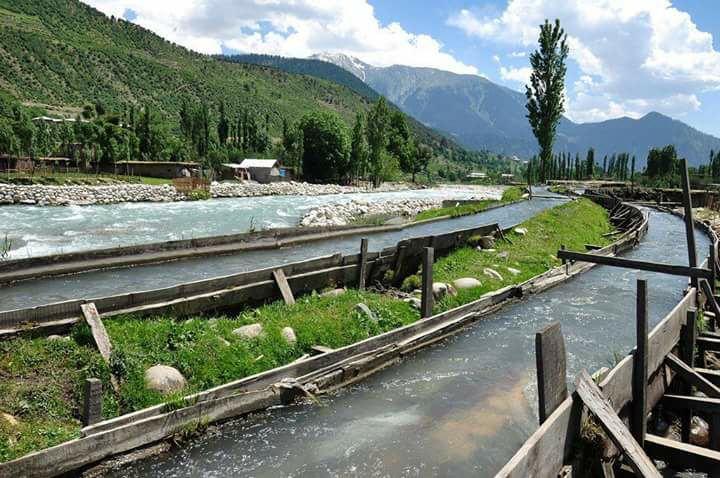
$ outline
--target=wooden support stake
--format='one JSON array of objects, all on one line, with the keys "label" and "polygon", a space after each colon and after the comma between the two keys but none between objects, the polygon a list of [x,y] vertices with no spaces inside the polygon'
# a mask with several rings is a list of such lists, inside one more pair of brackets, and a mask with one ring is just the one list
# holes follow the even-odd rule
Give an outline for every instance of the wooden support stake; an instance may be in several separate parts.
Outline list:
[{"label": "wooden support stake", "polygon": [[365,285],[367,272],[367,264],[368,242],[368,238],[362,238],[361,241],[360,253],[358,273],[358,289],[362,291],[365,289]]},{"label": "wooden support stake", "polygon": [[566,354],[564,340],[559,322],[554,322],[536,334],[535,339],[539,408],[539,421],[541,425],[568,396],[566,378]]},{"label": "wooden support stake", "polygon": [[433,294],[433,275],[434,249],[431,247],[424,248],[423,262],[422,285],[421,312],[421,317],[426,318],[432,316],[433,305],[434,301]]},{"label": "wooden support stake", "polygon": [[665,357],[665,364],[671,368],[684,382],[695,387],[700,391],[704,393],[709,397],[714,398],[720,398],[720,388],[702,376],[678,358],[672,354],[670,354]]},{"label": "wooden support stake", "polygon": [[295,304],[294,296],[285,276],[283,269],[277,269],[273,271],[273,276],[278,287],[279,288],[284,301],[288,305]]},{"label": "wooden support stake", "polygon": [[87,303],[80,306],[84,317],[89,326],[98,350],[100,354],[106,363],[109,364],[112,351],[111,342],[100,316],[94,303]]},{"label": "wooden support stake", "polygon": [[577,393],[588,408],[598,419],[602,427],[618,449],[623,453],[628,463],[639,477],[649,477],[662,478],[653,463],[630,433],[596,384],[592,380],[586,370],[582,370],[576,382]]},{"label": "wooden support stake", "polygon": [[648,363],[648,311],[647,280],[637,280],[636,317],[636,349],[633,361],[634,368],[633,373],[633,398],[632,402],[633,412],[632,432],[639,445],[643,447],[647,428],[646,424],[648,412],[647,405]]},{"label": "wooden support stake", "polygon": [[100,380],[96,378],[89,378],[85,380],[84,389],[83,414],[82,421],[84,426],[89,426],[102,421],[102,384]]},{"label": "wooden support stake", "polygon": [[[681,168],[682,178],[683,201],[687,248],[688,248],[689,267],[697,267],[696,244],[695,246],[694,227],[691,193],[687,160],[682,158],[682,164]],[[693,278],[691,281],[692,286],[697,288],[697,280]]]},{"label": "wooden support stake", "polygon": [[717,275],[717,252],[715,248],[715,244],[711,243],[709,247],[708,265],[711,273],[709,280],[711,289],[714,295],[716,289]]}]

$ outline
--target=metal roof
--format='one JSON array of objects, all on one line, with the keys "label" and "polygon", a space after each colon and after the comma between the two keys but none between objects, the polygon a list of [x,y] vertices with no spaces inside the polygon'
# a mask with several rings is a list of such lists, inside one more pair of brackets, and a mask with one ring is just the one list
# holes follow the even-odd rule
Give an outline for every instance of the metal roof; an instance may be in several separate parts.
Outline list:
[{"label": "metal roof", "polygon": [[265,168],[269,169],[274,167],[278,165],[278,160],[274,159],[244,159],[240,164],[240,168]]}]

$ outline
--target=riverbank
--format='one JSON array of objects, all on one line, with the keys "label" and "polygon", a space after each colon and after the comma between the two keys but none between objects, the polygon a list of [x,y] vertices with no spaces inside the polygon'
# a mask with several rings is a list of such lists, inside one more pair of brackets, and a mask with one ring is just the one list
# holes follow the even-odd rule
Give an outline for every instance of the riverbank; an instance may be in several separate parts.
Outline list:
[{"label": "riverbank", "polygon": [[[63,206],[125,203],[130,202],[172,202],[189,200],[186,196],[178,192],[173,185],[157,185],[121,183],[105,185],[65,185],[61,186],[0,184],[0,205],[20,204],[42,206]],[[420,188],[419,186],[405,183],[386,183],[374,189],[351,186],[343,186],[332,184],[314,184],[298,182],[282,182],[266,184],[230,182],[213,182],[210,187],[210,197],[215,198],[228,198],[295,195],[304,196],[373,192],[386,192],[403,191]]]},{"label": "riverbank", "polygon": [[[188,392],[202,390],[291,362],[313,352],[313,346],[338,348],[418,320],[419,315],[411,302],[376,292],[337,291],[332,294],[300,297],[295,305],[273,304],[232,317],[196,318],[189,320],[158,317],[154,320],[125,317],[104,320],[114,347],[110,368],[120,379],[120,401],[114,403],[111,392],[104,396],[104,417],[108,418],[155,403],[173,403]],[[0,373],[3,377],[0,410],[9,416],[0,428],[0,460],[8,460],[30,451],[59,443],[79,434],[80,387],[85,376],[95,376],[103,379],[105,391],[110,390],[107,369],[98,368],[97,353],[91,348],[87,326],[78,324],[69,338],[20,339],[3,343],[0,349]],[[561,244],[578,245],[584,242],[600,243],[603,233],[610,229],[606,213],[601,207],[584,200],[579,200],[547,211],[524,223],[512,239],[515,252],[532,249],[532,256],[547,257],[546,270],[558,263],[550,258]],[[485,285],[483,290],[495,290],[502,285],[487,280],[469,265],[476,257],[467,256],[466,247],[445,259],[456,266],[444,267],[442,258],[438,263],[440,277],[450,282],[471,274]],[[166,396],[146,389],[146,370],[158,364],[174,367],[182,376],[185,384]],[[511,252],[509,259],[525,274],[533,274],[536,266]],[[603,212],[599,227],[586,231],[589,210]],[[87,357],[77,360],[40,360],[54,351],[64,357]],[[24,380],[34,363],[42,380]],[[565,222],[564,229],[550,227],[557,221]],[[28,407],[22,404],[32,398],[36,407]],[[452,303],[440,301],[439,308],[450,307]],[[501,254],[505,251],[498,246],[495,251]]]}]

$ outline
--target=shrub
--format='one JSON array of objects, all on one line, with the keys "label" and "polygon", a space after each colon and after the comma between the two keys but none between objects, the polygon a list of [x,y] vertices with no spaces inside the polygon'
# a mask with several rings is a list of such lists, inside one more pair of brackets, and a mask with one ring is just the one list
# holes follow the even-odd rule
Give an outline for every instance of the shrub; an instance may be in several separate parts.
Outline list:
[{"label": "shrub", "polygon": [[206,190],[202,189],[195,189],[191,191],[186,195],[187,200],[191,201],[204,200],[210,199],[212,196],[210,192]]},{"label": "shrub", "polygon": [[416,274],[409,276],[404,279],[401,286],[402,290],[407,291],[412,291],[421,288],[422,281],[420,276]]}]

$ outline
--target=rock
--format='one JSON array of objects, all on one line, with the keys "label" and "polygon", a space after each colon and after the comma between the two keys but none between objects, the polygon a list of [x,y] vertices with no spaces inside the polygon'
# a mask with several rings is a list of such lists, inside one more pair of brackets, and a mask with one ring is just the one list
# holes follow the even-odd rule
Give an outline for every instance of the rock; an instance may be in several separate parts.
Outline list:
[{"label": "rock", "polygon": [[516,275],[517,275],[521,273],[521,271],[515,268],[509,267],[507,267],[507,269],[511,274]]},{"label": "rock", "polygon": [[449,295],[453,296],[458,295],[454,288],[450,285],[445,283],[441,283],[437,282],[438,283],[433,283],[433,295],[436,300],[441,300],[445,295]]},{"label": "rock", "polygon": [[233,330],[232,333],[245,339],[254,339],[260,337],[263,333],[263,328],[262,324],[258,323],[253,323],[255,324],[246,325]]},{"label": "rock", "polygon": [[690,438],[690,444],[703,447],[707,447],[709,443],[710,438],[709,431],[709,426],[707,422],[703,419],[697,416],[693,416],[691,421]]},{"label": "rock", "polygon": [[453,281],[454,288],[458,290],[467,289],[478,287],[482,285],[480,281],[474,278],[468,278],[460,278]]},{"label": "rock", "polygon": [[225,339],[221,337],[218,337],[219,342],[223,345],[225,346],[229,346],[232,344]]},{"label": "rock", "polygon": [[369,319],[374,322],[378,322],[378,318],[377,317],[370,309],[367,305],[363,303],[360,303],[355,306],[355,311],[362,315],[363,315]]},{"label": "rock", "polygon": [[482,249],[494,249],[495,245],[495,238],[491,236],[483,236],[479,238],[479,244]]},{"label": "rock", "polygon": [[291,327],[284,327],[281,331],[281,335],[287,344],[293,346],[297,343],[297,339],[296,335],[294,331]]},{"label": "rock", "polygon": [[19,421],[12,415],[7,413],[1,412],[0,413],[0,419],[5,422],[5,423],[11,427],[15,427],[19,426]]},{"label": "rock", "polygon": [[212,318],[208,319],[208,326],[211,328],[216,328],[218,323],[218,319],[216,318]]},{"label": "rock", "polygon": [[500,259],[505,260],[507,261],[509,258],[509,253],[508,251],[504,251],[502,252],[501,252],[496,256]]},{"label": "rock", "polygon": [[421,300],[415,297],[404,298],[404,302],[408,303],[415,309],[420,311],[422,303]]},{"label": "rock", "polygon": [[485,275],[494,279],[502,281],[504,279],[503,278],[501,274],[495,270],[491,268],[484,268],[483,272]]},{"label": "rock", "polygon": [[187,385],[187,381],[179,371],[173,367],[164,365],[156,365],[146,370],[145,375],[145,381],[147,388],[158,392],[165,395],[181,390]]},{"label": "rock", "polygon": [[527,199],[529,198],[529,194],[527,193],[525,193],[521,195],[522,200],[523,199]]},{"label": "rock", "polygon": [[516,234],[524,236],[527,235],[528,231],[526,228],[518,227],[514,229],[514,231]]},{"label": "rock", "polygon": [[346,289],[342,288],[338,288],[324,292],[320,294],[320,297],[336,297],[342,295],[346,293]]},{"label": "rock", "polygon": [[63,338],[62,336],[55,334],[51,334],[53,335],[49,335],[47,338],[48,341],[55,341],[62,340]]},{"label": "rock", "polygon": [[491,253],[497,252],[496,251],[496,249],[482,249],[482,248],[478,246],[477,249],[478,250],[482,252]]}]

